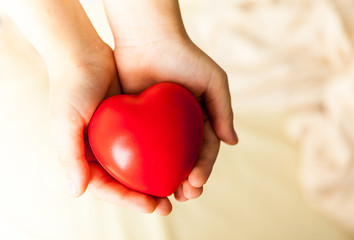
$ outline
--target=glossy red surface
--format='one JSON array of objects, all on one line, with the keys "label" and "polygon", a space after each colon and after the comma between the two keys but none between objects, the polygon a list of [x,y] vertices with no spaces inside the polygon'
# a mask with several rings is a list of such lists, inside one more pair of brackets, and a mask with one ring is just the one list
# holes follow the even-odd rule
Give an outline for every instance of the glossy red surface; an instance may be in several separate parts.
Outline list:
[{"label": "glossy red surface", "polygon": [[155,196],[164,197],[171,195],[187,177],[195,164],[201,147],[203,136],[203,118],[200,106],[193,94],[181,86],[170,83],[160,83],[150,87],[139,95],[119,95],[108,98],[102,102],[91,119],[88,131],[90,145],[94,154],[103,167],[117,180],[131,189]]}]

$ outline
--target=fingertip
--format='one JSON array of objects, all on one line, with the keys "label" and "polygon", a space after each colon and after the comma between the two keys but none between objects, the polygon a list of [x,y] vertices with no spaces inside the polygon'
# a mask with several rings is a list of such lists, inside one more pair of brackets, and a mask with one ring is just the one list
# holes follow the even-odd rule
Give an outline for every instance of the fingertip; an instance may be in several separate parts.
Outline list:
[{"label": "fingertip", "polygon": [[78,186],[77,185],[74,181],[70,181],[69,179],[69,189],[72,197],[77,198],[81,196],[84,192],[85,191],[81,191],[83,190]]},{"label": "fingertip", "polygon": [[187,199],[183,194],[183,184],[181,184],[179,188],[178,188],[174,194],[175,199],[180,202],[183,202],[188,201],[188,197]]},{"label": "fingertip", "polygon": [[[155,212],[157,207],[157,203],[154,198],[152,196],[132,191],[129,190],[127,196],[123,202],[123,206],[132,208],[139,212],[149,214],[151,214]],[[137,199],[136,196],[139,195]]]},{"label": "fingertip", "polygon": [[191,186],[191,185],[187,179],[183,184],[183,193],[186,198],[191,199],[195,199],[199,197],[202,193],[203,191],[203,187],[196,187],[198,188]]},{"label": "fingertip", "polygon": [[195,188],[199,188],[203,186],[206,183],[207,179],[208,178],[204,177],[204,171],[202,169],[195,167],[190,174],[188,178],[188,180],[191,186]]},{"label": "fingertip", "polygon": [[228,129],[221,125],[220,127],[216,126],[215,128],[215,132],[218,138],[225,143],[229,145],[236,145],[239,141],[238,135],[233,127],[233,125]]},{"label": "fingertip", "polygon": [[126,193],[121,195],[122,199],[121,198],[121,203],[123,206],[132,208],[140,212],[150,214],[156,211],[157,205],[158,205],[154,197],[138,192],[133,191],[129,189],[125,189]]},{"label": "fingertip", "polygon": [[156,198],[156,207],[155,211],[158,215],[162,216],[166,216],[170,214],[172,211],[172,205],[168,198]]},{"label": "fingertip", "polygon": [[156,210],[157,206],[157,204],[155,200],[151,197],[147,195],[144,196],[146,197],[142,199],[141,202],[136,203],[137,212],[138,211],[139,211],[143,213],[151,214]]},{"label": "fingertip", "polygon": [[72,164],[66,164],[62,162],[60,163],[63,167],[65,173],[68,180],[68,185],[70,193],[72,197],[77,198],[83,195],[85,192],[88,186],[88,184],[90,180],[90,170],[88,164],[84,162],[81,166],[81,167],[77,166],[73,167]]},{"label": "fingertip", "polygon": [[233,128],[232,132],[232,136],[229,142],[224,142],[230,145],[234,145],[238,144],[239,140],[238,136],[235,130]]}]

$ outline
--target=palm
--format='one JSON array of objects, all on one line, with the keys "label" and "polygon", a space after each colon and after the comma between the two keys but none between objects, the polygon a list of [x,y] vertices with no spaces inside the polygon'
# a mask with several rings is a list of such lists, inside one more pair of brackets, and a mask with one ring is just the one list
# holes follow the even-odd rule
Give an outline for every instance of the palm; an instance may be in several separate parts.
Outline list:
[{"label": "palm", "polygon": [[[159,209],[164,208],[164,203],[144,194],[133,191],[124,186],[110,176],[98,163],[91,150],[87,138],[87,126],[95,110],[100,102],[105,98],[120,93],[115,63],[111,48],[105,54],[95,53],[94,58],[90,56],[85,56],[84,64],[81,62],[79,66],[72,65],[60,67],[62,74],[52,74],[51,81],[50,108],[52,129],[57,143],[60,162],[69,178],[75,177],[72,181],[78,182],[85,188],[77,189],[75,195],[77,196],[83,194],[87,185],[90,192],[98,198],[108,202],[121,205],[139,210],[145,212],[153,212],[158,205],[160,205]],[[164,214],[170,212],[165,210],[159,213]]]},{"label": "palm", "polygon": [[169,81],[182,84],[194,93],[196,97],[200,98],[207,88],[207,85],[210,78],[212,69],[209,66],[215,63],[210,59],[205,59],[204,53],[198,49],[189,41],[178,38],[174,38],[147,44],[140,46],[122,46],[118,49],[116,49],[115,54],[120,82],[125,93],[139,93],[151,85],[160,82]]}]

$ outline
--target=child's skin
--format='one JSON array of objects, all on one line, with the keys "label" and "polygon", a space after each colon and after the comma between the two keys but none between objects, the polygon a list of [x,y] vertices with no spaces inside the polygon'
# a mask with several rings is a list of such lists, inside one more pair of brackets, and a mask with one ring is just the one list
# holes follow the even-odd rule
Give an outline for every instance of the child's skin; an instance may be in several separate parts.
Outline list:
[{"label": "child's skin", "polygon": [[189,177],[174,194],[176,200],[183,201],[199,197],[210,174],[218,153],[220,141],[233,145],[238,141],[233,125],[233,116],[226,73],[210,58],[196,46],[190,40],[184,28],[177,0],[104,0],[107,16],[113,33],[116,46],[114,52],[102,41],[94,29],[78,0],[0,0],[3,6],[43,58],[47,65],[50,79],[50,122],[58,153],[59,160],[69,180],[71,192],[75,196],[82,196],[86,189],[102,200],[148,213],[155,212],[161,215],[167,215],[172,211],[172,206],[168,198],[157,198],[130,190],[109,176],[97,162],[89,150],[86,135],[86,128],[98,104],[106,97],[122,93],[138,93],[155,83],[166,81],[178,83],[188,88],[206,106],[204,143],[198,160]]}]

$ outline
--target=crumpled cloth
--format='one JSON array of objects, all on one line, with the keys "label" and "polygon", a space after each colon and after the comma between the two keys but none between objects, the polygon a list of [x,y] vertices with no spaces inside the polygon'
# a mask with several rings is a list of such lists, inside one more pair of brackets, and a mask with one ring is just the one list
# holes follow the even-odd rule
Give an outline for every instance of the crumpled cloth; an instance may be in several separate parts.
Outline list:
[{"label": "crumpled cloth", "polygon": [[[299,148],[299,159],[301,163],[299,178],[306,197],[313,206],[354,232],[354,52],[354,0],[290,0],[230,1],[219,7],[209,1],[204,2],[204,10],[193,18],[197,26],[202,26],[201,22],[205,22],[203,29],[191,29],[191,36],[226,68],[229,75],[231,90],[234,94],[233,102],[237,113],[257,112],[270,113],[282,112],[289,115],[288,135]],[[210,14],[218,15],[216,22],[210,22]]]},{"label": "crumpled cloth", "polygon": [[354,64],[346,71],[329,79],[328,83],[324,84],[323,91],[323,99],[318,109],[301,113],[291,119],[289,126],[289,134],[299,143],[300,149],[300,157],[302,161],[300,176],[301,183],[308,197],[312,201],[313,205],[327,213],[332,217],[354,232],[354,137]]},{"label": "crumpled cloth", "polygon": [[[254,84],[268,101],[260,98],[253,106],[267,102],[263,109],[269,109],[287,111],[291,112],[288,128],[289,136],[298,144],[301,164],[299,177],[306,196],[315,207],[324,212],[347,228],[354,232],[354,56],[353,52],[354,40],[354,1],[324,1],[293,1],[289,4],[288,1],[273,1],[273,6],[268,14],[287,14],[278,10],[282,5],[295,5],[293,9],[288,9],[288,18],[275,25],[275,34],[281,38],[267,39],[270,33],[265,34],[263,29],[259,29],[255,36],[265,36],[260,43],[269,44],[277,57],[273,62],[268,70],[264,60],[260,72],[270,77],[265,78],[263,85]],[[266,4],[259,1],[258,5]]]}]

